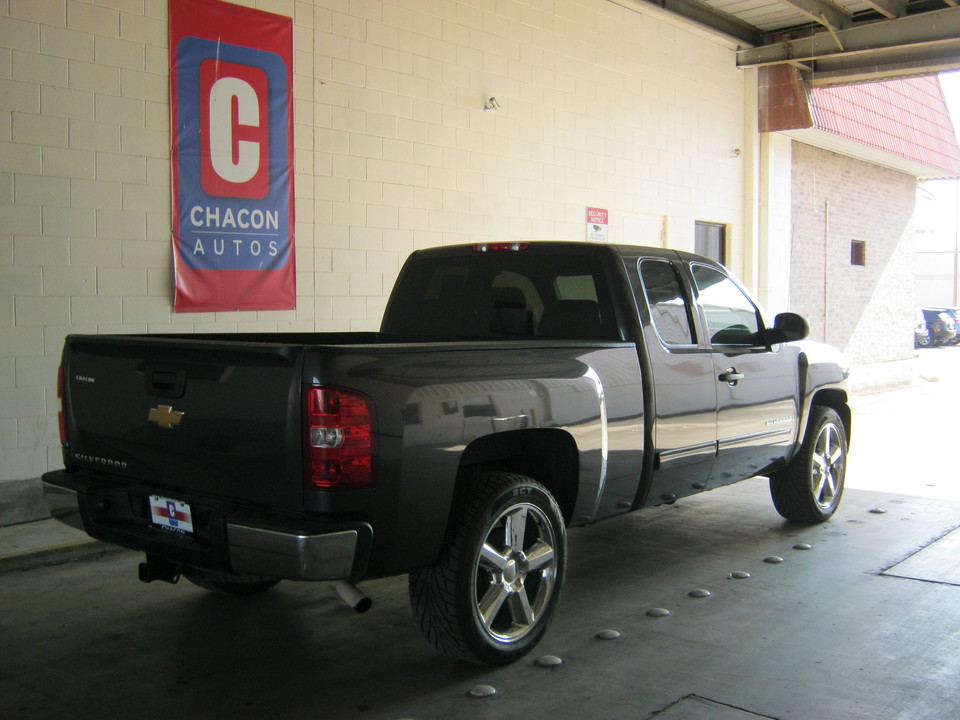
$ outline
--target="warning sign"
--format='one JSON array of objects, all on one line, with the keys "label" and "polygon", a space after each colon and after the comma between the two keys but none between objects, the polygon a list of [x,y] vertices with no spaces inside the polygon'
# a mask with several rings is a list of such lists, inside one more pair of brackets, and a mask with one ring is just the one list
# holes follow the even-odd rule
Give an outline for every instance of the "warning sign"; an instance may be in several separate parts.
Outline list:
[{"label": "warning sign", "polygon": [[589,241],[604,242],[608,242],[609,213],[607,209],[588,207],[586,209],[586,239]]}]

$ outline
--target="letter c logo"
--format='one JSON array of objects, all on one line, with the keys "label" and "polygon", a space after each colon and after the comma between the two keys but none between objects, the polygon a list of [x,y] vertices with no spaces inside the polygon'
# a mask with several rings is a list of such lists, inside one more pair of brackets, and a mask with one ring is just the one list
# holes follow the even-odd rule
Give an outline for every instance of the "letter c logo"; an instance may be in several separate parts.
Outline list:
[{"label": "letter c logo", "polygon": [[[259,167],[259,143],[234,138],[234,119],[237,126],[258,128],[260,122],[258,97],[254,89],[240,78],[226,77],[215,81],[210,89],[209,108],[210,156],[213,168],[222,179],[236,183],[245,183],[254,177]],[[236,145],[236,157],[234,157],[234,145]]]},{"label": "letter c logo", "polygon": [[203,188],[209,195],[250,198],[264,198],[269,191],[269,148],[268,91],[266,74],[260,68],[211,59],[201,62],[200,73],[200,89],[201,177]]}]

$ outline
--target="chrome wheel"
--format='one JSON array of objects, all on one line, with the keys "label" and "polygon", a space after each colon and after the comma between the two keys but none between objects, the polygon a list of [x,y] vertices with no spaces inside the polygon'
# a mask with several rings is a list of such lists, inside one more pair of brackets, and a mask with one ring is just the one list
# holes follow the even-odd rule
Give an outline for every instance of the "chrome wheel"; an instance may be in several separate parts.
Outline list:
[{"label": "chrome wheel", "polygon": [[770,491],[776,509],[784,517],[793,521],[807,523],[818,523],[829,519],[839,506],[843,493],[848,442],[846,428],[837,411],[827,406],[815,406],[811,411],[806,433],[800,449],[784,468],[770,476]]},{"label": "chrome wheel", "polygon": [[512,663],[530,651],[543,637],[557,611],[566,568],[566,530],[562,511],[546,487],[527,476],[501,471],[469,470],[462,475],[443,549],[435,564],[411,572],[409,587],[413,612],[427,638],[442,652],[461,660],[496,665]]},{"label": "chrome wheel", "polygon": [[554,592],[557,559],[555,551],[556,538],[549,519],[537,505],[521,502],[506,508],[496,519],[488,529],[478,556],[473,594],[476,599],[475,617],[485,633],[496,642],[512,643],[526,636],[544,613]]},{"label": "chrome wheel", "polygon": [[826,510],[832,507],[835,503],[844,475],[846,455],[845,450],[846,445],[839,429],[834,423],[830,422],[821,427],[815,446],[812,459],[811,486],[814,500],[821,509]]}]

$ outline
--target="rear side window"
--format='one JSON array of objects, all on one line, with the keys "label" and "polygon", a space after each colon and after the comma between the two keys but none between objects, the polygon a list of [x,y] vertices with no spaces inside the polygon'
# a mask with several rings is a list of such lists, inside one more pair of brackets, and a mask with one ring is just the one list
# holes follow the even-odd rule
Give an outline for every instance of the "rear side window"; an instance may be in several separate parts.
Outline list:
[{"label": "rear side window", "polygon": [[669,262],[660,260],[641,260],[640,265],[640,274],[646,299],[655,329],[665,345],[691,345],[695,343],[688,305],[676,270]]},{"label": "rear side window", "polygon": [[736,346],[751,346],[759,344],[761,340],[759,314],[758,309],[746,294],[727,276],[715,268],[694,264],[691,269],[698,292],[698,301],[704,312],[711,343],[715,345]]},{"label": "rear side window", "polygon": [[448,339],[557,339],[620,340],[620,335],[608,286],[597,257],[589,254],[547,254],[543,252],[468,254],[451,257],[421,257],[410,263],[399,280],[382,325],[382,332]]}]

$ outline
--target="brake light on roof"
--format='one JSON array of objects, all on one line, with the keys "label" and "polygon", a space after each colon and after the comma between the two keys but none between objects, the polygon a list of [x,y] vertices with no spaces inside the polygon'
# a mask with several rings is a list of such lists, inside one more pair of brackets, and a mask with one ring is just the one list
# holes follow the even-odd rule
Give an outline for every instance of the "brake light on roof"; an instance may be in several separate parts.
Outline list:
[{"label": "brake light on roof", "polygon": [[372,402],[360,393],[324,387],[310,387],[306,395],[306,455],[305,484],[308,489],[335,489],[369,487],[375,483],[372,470],[374,414]]},{"label": "brake light on roof", "polygon": [[483,253],[516,252],[526,250],[529,246],[529,242],[498,242],[494,243],[486,243],[476,244],[472,247],[474,251]]}]

